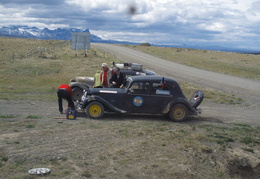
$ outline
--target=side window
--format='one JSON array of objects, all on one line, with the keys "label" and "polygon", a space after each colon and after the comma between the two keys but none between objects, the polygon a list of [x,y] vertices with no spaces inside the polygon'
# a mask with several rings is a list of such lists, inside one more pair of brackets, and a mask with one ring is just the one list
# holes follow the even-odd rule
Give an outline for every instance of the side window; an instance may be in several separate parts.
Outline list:
[{"label": "side window", "polygon": [[162,84],[163,83],[153,83],[152,86],[152,94],[163,95],[170,95],[170,92],[166,83]]},{"label": "side window", "polygon": [[135,84],[134,82],[130,88],[130,92],[133,93],[149,93],[149,83],[147,82],[135,82]]}]

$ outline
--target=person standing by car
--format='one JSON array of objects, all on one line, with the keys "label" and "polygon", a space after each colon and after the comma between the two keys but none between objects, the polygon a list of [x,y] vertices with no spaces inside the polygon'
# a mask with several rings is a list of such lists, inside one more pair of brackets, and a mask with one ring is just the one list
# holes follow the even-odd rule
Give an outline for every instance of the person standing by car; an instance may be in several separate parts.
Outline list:
[{"label": "person standing by car", "polygon": [[100,79],[101,70],[97,70],[96,74],[94,76],[94,86],[92,87],[98,88],[102,87],[102,85]]},{"label": "person standing by car", "polygon": [[100,75],[100,79],[101,85],[105,88],[110,87],[109,81],[111,78],[114,72],[108,67],[107,63],[102,63],[102,71]]},{"label": "person standing by car", "polygon": [[72,97],[72,90],[70,86],[65,84],[61,84],[58,88],[57,93],[58,98],[59,112],[62,113],[63,113],[62,99],[63,99],[67,100],[68,104],[68,107],[72,109],[75,109],[74,102],[73,104]]},{"label": "person standing by car", "polygon": [[109,82],[111,83],[113,88],[122,88],[125,82],[125,78],[123,74],[121,73],[119,68],[117,66],[114,70],[115,73],[113,74]]}]

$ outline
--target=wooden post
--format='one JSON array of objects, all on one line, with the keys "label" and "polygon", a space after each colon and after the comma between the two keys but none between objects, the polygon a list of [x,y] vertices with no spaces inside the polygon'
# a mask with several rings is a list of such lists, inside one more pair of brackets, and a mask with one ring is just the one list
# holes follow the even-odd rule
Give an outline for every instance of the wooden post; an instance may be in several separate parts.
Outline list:
[{"label": "wooden post", "polygon": [[75,52],[75,57],[79,56],[78,55],[78,51],[76,47]]}]

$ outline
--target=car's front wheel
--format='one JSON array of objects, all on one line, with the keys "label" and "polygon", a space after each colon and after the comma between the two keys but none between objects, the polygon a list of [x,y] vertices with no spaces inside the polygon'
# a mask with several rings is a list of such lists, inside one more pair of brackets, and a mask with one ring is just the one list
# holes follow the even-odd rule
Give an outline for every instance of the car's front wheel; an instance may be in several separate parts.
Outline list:
[{"label": "car's front wheel", "polygon": [[83,94],[83,89],[79,87],[76,87],[72,88],[72,96],[73,100],[76,100],[74,101],[80,100]]},{"label": "car's front wheel", "polygon": [[169,113],[169,115],[170,119],[177,122],[181,122],[186,120],[188,115],[188,111],[186,106],[182,104],[175,104],[171,109]]},{"label": "car's front wheel", "polygon": [[94,102],[90,102],[92,103],[88,104],[85,111],[88,117],[92,119],[98,119],[102,117],[104,113],[104,107],[100,102],[96,102],[96,101]]}]

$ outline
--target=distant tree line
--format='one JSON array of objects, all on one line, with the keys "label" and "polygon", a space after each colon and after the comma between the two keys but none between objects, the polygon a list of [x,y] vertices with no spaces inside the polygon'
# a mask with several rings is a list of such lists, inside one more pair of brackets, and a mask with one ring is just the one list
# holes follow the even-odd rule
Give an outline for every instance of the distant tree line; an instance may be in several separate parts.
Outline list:
[{"label": "distant tree line", "polygon": [[149,43],[141,43],[140,46],[151,46],[151,44]]}]

